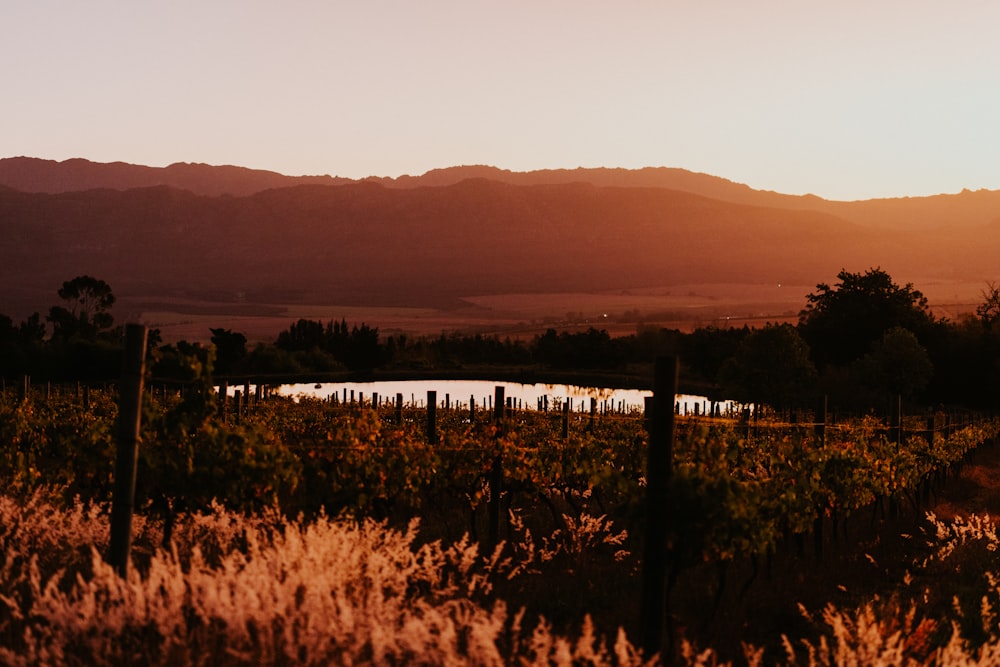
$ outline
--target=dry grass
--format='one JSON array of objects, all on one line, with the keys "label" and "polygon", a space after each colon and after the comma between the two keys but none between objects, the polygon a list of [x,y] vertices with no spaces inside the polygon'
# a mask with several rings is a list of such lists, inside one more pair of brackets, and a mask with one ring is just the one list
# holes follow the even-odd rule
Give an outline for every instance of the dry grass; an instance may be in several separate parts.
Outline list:
[{"label": "dry grass", "polygon": [[172,551],[142,549],[156,540],[156,531],[144,531],[140,520],[139,555],[126,578],[120,578],[104,561],[100,552],[108,542],[104,510],[78,504],[64,512],[38,494],[22,504],[5,497],[0,504],[6,560],[0,573],[0,663],[7,665],[132,664],[159,665],[293,665],[366,664],[473,665],[536,664],[639,665],[640,655],[621,632],[609,646],[587,619],[577,637],[558,637],[544,620],[533,628],[522,628],[523,613],[510,613],[506,605],[492,596],[493,581],[517,576],[562,549],[579,549],[602,539],[603,519],[587,519],[569,526],[567,534],[549,536],[542,549],[526,551],[522,544],[517,562],[500,549],[484,559],[477,545],[464,538],[453,544],[418,543],[418,522],[399,532],[377,522],[319,517],[311,521],[287,521],[275,516],[242,517],[217,507],[211,513],[186,516],[179,526]]},{"label": "dry grass", "polygon": [[[551,562],[577,562],[601,553],[611,561],[630,559],[625,534],[604,517],[583,516],[546,535],[534,536],[513,516],[516,539],[488,554],[466,537],[453,543],[422,541],[417,520],[399,531],[379,522],[326,517],[287,520],[274,513],[245,516],[214,506],[210,512],[186,515],[178,524],[171,551],[154,548],[161,536],[157,524],[136,517],[134,563],[125,579],[118,577],[101,557],[108,540],[106,508],[79,502],[62,508],[53,494],[38,492],[24,500],[0,495],[0,545],[5,555],[0,568],[0,665],[509,665],[640,665],[644,659],[622,630],[604,637],[587,616],[574,634],[558,633],[545,619],[528,624],[529,612],[511,608],[498,594],[513,579],[542,576]],[[801,611],[818,629],[811,638],[780,637],[776,656],[746,645],[738,665],[1000,665],[1000,578],[994,561],[999,541],[995,522],[985,515],[947,521],[928,516],[930,548],[899,583],[898,594],[845,608],[830,604],[818,612]],[[936,605],[932,582],[962,570],[967,581],[948,606]],[[714,651],[681,642],[677,663],[687,665],[725,665]]]}]

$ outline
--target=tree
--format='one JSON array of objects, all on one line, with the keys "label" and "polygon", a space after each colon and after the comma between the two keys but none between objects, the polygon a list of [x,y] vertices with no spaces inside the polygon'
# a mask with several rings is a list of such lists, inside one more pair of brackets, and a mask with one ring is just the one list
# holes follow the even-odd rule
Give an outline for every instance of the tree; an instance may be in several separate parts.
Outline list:
[{"label": "tree", "polygon": [[817,284],[817,291],[807,296],[808,304],[799,314],[798,330],[812,350],[814,360],[820,368],[829,365],[845,365],[863,356],[890,328],[901,327],[913,332],[918,338],[929,334],[936,323],[929,309],[926,297],[909,283],[901,287],[895,284],[886,271],[876,268],[862,273],[853,273],[843,270],[838,274],[839,283],[833,286],[823,283]]},{"label": "tree", "polygon": [[318,348],[323,350],[326,346],[326,336],[322,322],[303,319],[299,319],[286,330],[281,332],[277,338],[276,345],[279,349],[290,351],[303,351]]},{"label": "tree", "polygon": [[683,362],[682,370],[687,376],[700,379],[704,382],[711,383],[715,382],[724,363],[735,354],[741,342],[752,332],[748,325],[740,328],[723,328],[709,326],[698,328],[681,338],[678,343],[680,357]]},{"label": "tree", "polygon": [[590,327],[586,332],[572,333],[564,331],[558,334],[554,329],[549,329],[542,335],[535,338],[533,347],[535,360],[555,368],[618,368],[624,361],[623,349],[605,330],[600,330]]},{"label": "tree", "polygon": [[792,325],[786,324],[777,325],[769,324],[748,334],[738,346],[734,355],[723,364],[719,373],[719,379],[725,393],[733,399],[744,402],[764,403],[779,409],[812,404],[817,372],[811,360],[809,347]]},{"label": "tree", "polygon": [[212,334],[211,341],[215,347],[215,367],[217,372],[224,375],[235,372],[240,364],[247,356],[247,339],[244,334],[221,328],[209,328]]},{"label": "tree", "polygon": [[106,282],[86,275],[64,282],[57,295],[65,301],[65,306],[53,306],[47,319],[54,325],[53,338],[70,338],[75,336],[87,340],[95,340],[99,334],[113,326],[114,319],[109,310],[116,301],[110,286]]},{"label": "tree", "polygon": [[987,288],[981,291],[983,302],[977,306],[975,313],[985,331],[991,332],[994,326],[1000,319],[1000,286],[991,281],[987,283]]},{"label": "tree", "polygon": [[342,361],[350,370],[370,370],[382,364],[384,355],[379,342],[378,328],[373,328],[363,323],[359,326],[355,325],[352,329],[348,341],[347,354],[342,357],[338,357],[338,361]]},{"label": "tree", "polygon": [[38,312],[34,312],[33,314],[21,322],[18,328],[18,336],[20,341],[23,346],[41,346],[44,340],[46,329],[44,324],[41,320],[41,316]]},{"label": "tree", "polygon": [[927,386],[933,375],[934,369],[927,351],[919,342],[913,333],[900,327],[894,327],[886,332],[869,353],[856,362],[859,380],[874,391],[889,396],[901,395],[904,399],[909,398]]}]

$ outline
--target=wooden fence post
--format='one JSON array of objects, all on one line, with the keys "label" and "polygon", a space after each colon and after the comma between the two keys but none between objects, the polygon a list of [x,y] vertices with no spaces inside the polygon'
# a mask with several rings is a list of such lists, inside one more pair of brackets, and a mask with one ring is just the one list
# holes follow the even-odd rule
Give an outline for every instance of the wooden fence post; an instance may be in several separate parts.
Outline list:
[{"label": "wooden fence post", "polygon": [[817,416],[815,422],[815,433],[816,439],[820,446],[826,445],[826,429],[828,406],[828,398],[825,394],[820,401],[817,412]]},{"label": "wooden fence post", "polygon": [[401,392],[397,392],[396,397],[396,404],[395,408],[396,412],[396,423],[402,426],[403,420],[403,396]]},{"label": "wooden fence post", "polygon": [[429,444],[437,444],[436,421],[436,391],[430,389],[427,393],[427,438]]},{"label": "wooden fence post", "polygon": [[498,425],[501,424],[505,416],[505,399],[504,401],[505,389],[503,386],[496,386],[493,404],[494,404],[494,420]]},{"label": "wooden fence post", "polygon": [[561,436],[564,440],[568,439],[569,414],[570,408],[570,398],[563,402],[562,417],[562,423]]},{"label": "wooden fence post", "polygon": [[663,662],[670,665],[673,646],[672,629],[668,629],[665,643],[663,629],[672,627],[669,617],[667,548],[669,487],[672,474],[672,456],[675,421],[673,407],[677,390],[679,366],[677,357],[662,357],[655,360],[654,391],[652,399],[653,413],[647,417],[650,431],[647,458],[646,504],[647,510],[646,533],[643,551],[642,592],[641,596],[639,641],[647,659],[667,647]]},{"label": "wooden fence post", "polygon": [[[499,541],[501,506],[501,497],[503,481],[503,467],[502,456],[498,449],[493,462],[490,475],[490,498],[488,506],[488,529],[489,543],[491,548],[495,547]],[[497,428],[497,437],[501,435],[505,427],[505,402],[504,398],[505,390],[504,386],[496,386],[494,396],[494,421]]]},{"label": "wooden fence post", "polygon": [[125,356],[119,398],[119,414],[117,428],[117,448],[111,516],[111,527],[108,561],[121,577],[126,577],[131,543],[131,527],[136,479],[145,353],[147,337],[147,327],[137,324],[127,324],[126,329]]}]

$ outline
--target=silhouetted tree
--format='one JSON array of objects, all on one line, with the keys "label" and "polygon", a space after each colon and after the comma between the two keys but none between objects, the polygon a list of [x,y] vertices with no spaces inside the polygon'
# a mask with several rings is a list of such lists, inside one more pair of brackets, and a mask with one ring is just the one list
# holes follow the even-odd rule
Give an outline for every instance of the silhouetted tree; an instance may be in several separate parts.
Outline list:
[{"label": "silhouetted tree", "polygon": [[988,282],[986,288],[980,293],[983,298],[983,302],[976,307],[976,315],[983,327],[987,331],[992,331],[993,327],[1000,319],[1000,286],[993,282]]},{"label": "silhouetted tree", "polygon": [[548,329],[545,334],[535,339],[534,346],[534,353],[537,361],[555,368],[601,368],[605,369],[619,367],[623,362],[622,348],[610,336],[606,331],[590,327],[586,332],[578,333],[563,332],[558,334],[552,329]]},{"label": "silhouetted tree", "polygon": [[838,275],[839,282],[833,286],[823,283],[817,284],[817,291],[807,296],[807,307],[800,312],[798,330],[811,349],[814,360],[819,367],[848,364],[866,354],[885,332],[894,327],[906,328],[919,338],[930,334],[935,322],[924,295],[909,283],[902,287],[895,284],[886,272],[876,268],[861,274],[842,270]]},{"label": "silhouetted tree", "polygon": [[15,378],[26,374],[39,376],[44,374],[46,346],[45,342],[46,328],[39,313],[35,312],[17,325],[8,315],[0,314],[0,377]]},{"label": "silhouetted tree", "polygon": [[53,338],[60,339],[76,337],[86,340],[96,340],[99,334],[112,327],[114,320],[109,310],[116,301],[109,284],[86,274],[64,282],[57,295],[63,300],[65,305],[51,307],[48,319],[53,324]]},{"label": "silhouetted tree", "polygon": [[[630,362],[653,362],[657,358],[663,356],[673,356],[679,354],[679,347],[683,340],[684,336],[679,330],[649,325],[639,324],[635,333],[618,339],[619,343],[622,347],[626,360]],[[687,361],[685,357],[685,370],[687,370]]]},{"label": "silhouetted tree", "polygon": [[35,312],[25,320],[21,322],[18,328],[18,338],[22,346],[29,346],[34,345],[39,346],[43,343],[46,332],[45,324],[41,321],[41,317],[39,313]]},{"label": "silhouetted tree", "polygon": [[919,342],[913,333],[900,327],[895,327],[885,332],[882,338],[874,344],[870,352],[855,362],[859,380],[875,393],[891,396],[900,395],[905,399],[909,398],[926,387],[933,375],[934,369],[927,351]]},{"label": "silhouetted tree", "polygon": [[276,342],[276,346],[281,349],[291,351],[303,351],[315,348],[326,348],[327,337],[322,322],[303,319],[299,319],[286,330],[280,333]]},{"label": "silhouetted tree", "polygon": [[227,374],[236,372],[247,356],[247,339],[244,334],[221,328],[210,328],[212,334],[211,341],[216,348],[215,355],[215,363],[216,371],[220,374]]},{"label": "silhouetted tree", "polygon": [[984,301],[976,312],[942,328],[940,339],[935,339],[932,344],[926,346],[935,372],[924,394],[931,403],[954,403],[974,407],[993,409],[996,405],[996,397],[1000,395],[1000,326],[996,326],[988,314],[992,307],[987,304],[991,296],[984,292]]},{"label": "silhouetted tree", "polygon": [[378,328],[373,328],[363,323],[359,326],[355,325],[352,329],[347,341],[347,350],[343,355],[336,358],[352,370],[369,370],[382,365],[384,357],[379,341]]},{"label": "silhouetted tree", "polygon": [[724,363],[735,354],[740,344],[752,331],[746,326],[739,328],[721,328],[710,326],[699,328],[683,336],[679,342],[679,354],[682,361],[682,372],[705,382],[715,383],[718,379],[719,373]]},{"label": "silhouetted tree", "polygon": [[723,363],[719,373],[719,379],[725,393],[733,399],[744,402],[764,403],[776,408],[797,407],[814,404],[817,372],[811,360],[809,347],[793,326],[788,324],[768,324],[762,329],[753,330],[739,344],[734,355]]},{"label": "silhouetted tree", "polygon": [[[298,353],[295,358],[296,363],[308,370],[335,370],[338,365],[353,370],[370,370],[383,364],[386,358],[386,350],[380,345],[378,329],[363,323],[349,328],[346,321],[330,321],[325,325],[320,321],[300,319],[287,330],[280,333],[275,346],[282,350]],[[255,359],[261,355],[254,354]]]}]

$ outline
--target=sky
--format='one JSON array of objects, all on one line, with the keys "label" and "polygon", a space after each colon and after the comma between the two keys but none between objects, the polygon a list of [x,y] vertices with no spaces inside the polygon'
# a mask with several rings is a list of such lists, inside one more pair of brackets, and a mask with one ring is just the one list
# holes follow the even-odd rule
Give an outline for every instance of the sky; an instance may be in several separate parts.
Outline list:
[{"label": "sky", "polygon": [[713,174],[760,189],[846,200],[1000,189],[1000,45],[1000,3],[993,0],[909,1],[713,0],[609,1],[336,0],[13,0],[0,10],[0,157],[73,158],[163,166],[176,162],[231,164],[295,175],[324,174],[348,177],[416,175],[441,166],[484,164],[517,171],[549,168],[666,166]]}]

